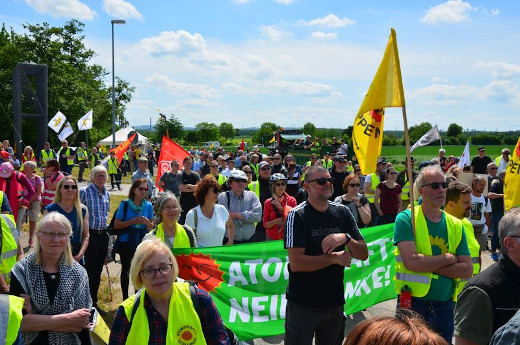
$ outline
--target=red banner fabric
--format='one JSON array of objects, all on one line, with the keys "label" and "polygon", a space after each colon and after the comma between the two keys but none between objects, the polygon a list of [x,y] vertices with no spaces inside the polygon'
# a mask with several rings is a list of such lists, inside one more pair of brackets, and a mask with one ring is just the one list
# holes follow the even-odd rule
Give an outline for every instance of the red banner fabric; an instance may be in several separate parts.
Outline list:
[{"label": "red banner fabric", "polygon": [[175,142],[165,136],[163,136],[160,155],[158,163],[158,170],[157,175],[156,186],[162,191],[159,187],[158,183],[160,179],[162,174],[171,171],[171,162],[174,160],[178,160],[181,169],[184,158],[191,156],[185,149]]},{"label": "red banner fabric", "polygon": [[124,142],[117,146],[114,150],[110,150],[115,152],[118,162],[118,164],[120,164],[125,153],[128,149],[130,145],[134,139],[137,134],[137,132],[136,132],[129,138]]}]

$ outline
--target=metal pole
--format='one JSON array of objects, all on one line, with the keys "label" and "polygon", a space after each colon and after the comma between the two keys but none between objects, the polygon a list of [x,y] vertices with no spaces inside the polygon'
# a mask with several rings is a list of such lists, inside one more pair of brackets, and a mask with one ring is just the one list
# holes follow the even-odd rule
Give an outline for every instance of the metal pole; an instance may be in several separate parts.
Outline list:
[{"label": "metal pole", "polygon": [[115,148],[115,142],[116,144],[115,135],[115,82],[114,51],[114,21],[111,21],[112,33],[112,148]]}]

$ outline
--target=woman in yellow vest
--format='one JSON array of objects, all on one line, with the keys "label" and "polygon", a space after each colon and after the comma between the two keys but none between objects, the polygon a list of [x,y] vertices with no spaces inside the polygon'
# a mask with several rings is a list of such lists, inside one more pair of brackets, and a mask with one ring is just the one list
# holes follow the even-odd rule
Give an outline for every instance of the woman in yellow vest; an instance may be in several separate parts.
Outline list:
[{"label": "woman in yellow vest", "polygon": [[115,315],[111,330],[109,345],[138,344],[148,344],[151,339],[170,345],[177,344],[230,344],[229,339],[227,335],[220,315],[208,293],[201,289],[195,288],[196,296],[200,309],[200,315],[195,309],[192,301],[188,283],[182,282],[177,282],[178,267],[172,252],[162,241],[157,239],[142,242],[138,247],[132,261],[131,272],[131,277],[134,287],[140,290],[137,294],[124,301],[119,307]]},{"label": "woman in yellow vest", "polygon": [[181,212],[181,208],[175,195],[169,191],[166,191],[157,198],[154,204],[153,208],[155,219],[157,225],[155,229],[146,234],[143,240],[150,240],[156,237],[166,244],[170,249],[175,248],[182,248],[197,247],[197,244],[195,234],[191,227],[178,224],[178,219]]},{"label": "woman in yellow vest", "polygon": [[33,150],[31,146],[26,146],[22,155],[22,160],[20,170],[22,173],[24,170],[24,163],[28,161],[36,161],[36,158],[34,154]]}]

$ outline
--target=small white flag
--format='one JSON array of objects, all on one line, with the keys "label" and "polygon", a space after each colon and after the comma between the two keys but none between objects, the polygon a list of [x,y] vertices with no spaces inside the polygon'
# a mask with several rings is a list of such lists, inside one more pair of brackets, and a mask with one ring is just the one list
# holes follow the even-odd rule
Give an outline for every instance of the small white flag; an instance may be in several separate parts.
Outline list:
[{"label": "small white flag", "polygon": [[67,120],[64,114],[63,114],[59,111],[58,111],[53,118],[49,121],[48,126],[53,129],[56,133],[59,133],[60,130]]},{"label": "small white flag", "polygon": [[425,146],[430,143],[440,139],[440,133],[438,129],[437,125],[433,127],[427,132],[411,147],[410,152],[411,152],[420,146]]},{"label": "small white flag", "polygon": [[77,123],[78,129],[79,131],[83,130],[87,130],[92,128],[93,124],[93,111],[91,108],[91,110],[87,112],[84,116],[79,119]]},{"label": "small white flag", "polygon": [[62,141],[67,138],[67,137],[73,133],[73,130],[70,124],[70,122],[67,122],[63,129],[59,134],[58,137],[60,141]]},{"label": "small white flag", "polygon": [[463,168],[466,165],[470,165],[470,154],[469,141],[467,141],[466,145],[462,154],[459,161],[458,166]]}]

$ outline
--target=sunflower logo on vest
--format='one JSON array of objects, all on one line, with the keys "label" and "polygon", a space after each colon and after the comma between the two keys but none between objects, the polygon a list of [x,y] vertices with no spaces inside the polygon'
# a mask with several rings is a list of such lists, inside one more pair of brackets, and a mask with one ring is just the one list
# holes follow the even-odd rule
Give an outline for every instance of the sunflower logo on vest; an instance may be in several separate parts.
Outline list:
[{"label": "sunflower logo on vest", "polygon": [[184,345],[191,345],[195,344],[198,340],[198,338],[196,330],[190,325],[183,325],[177,332],[177,340],[179,344]]}]

